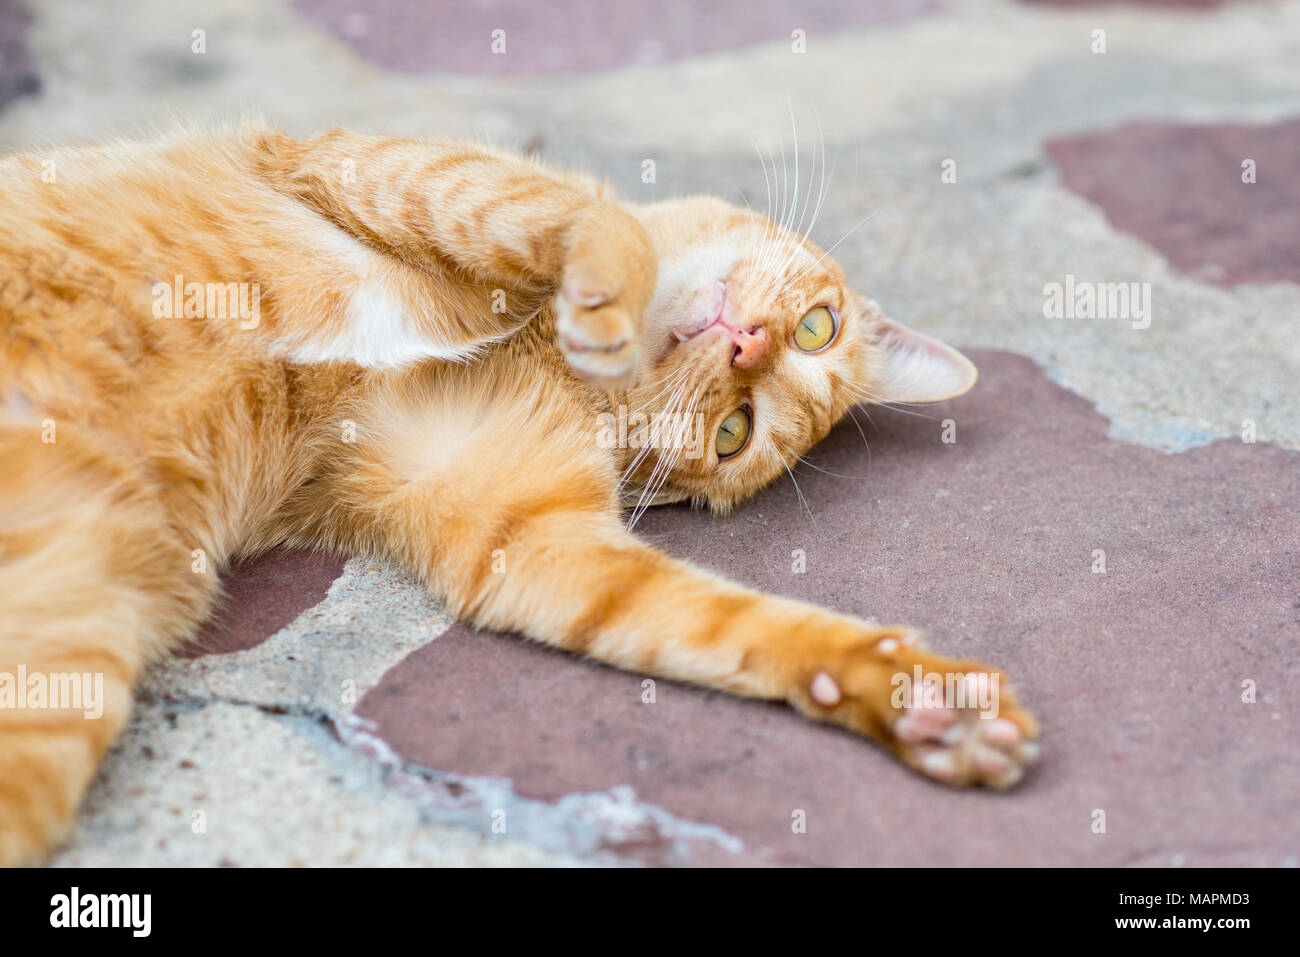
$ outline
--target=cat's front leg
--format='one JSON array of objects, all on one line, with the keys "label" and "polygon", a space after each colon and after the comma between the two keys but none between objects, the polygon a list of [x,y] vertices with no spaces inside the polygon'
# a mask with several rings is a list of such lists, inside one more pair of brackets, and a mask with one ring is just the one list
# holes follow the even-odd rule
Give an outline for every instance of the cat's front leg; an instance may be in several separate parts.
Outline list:
[{"label": "cat's front leg", "polygon": [[[406,557],[462,615],[490,627],[518,630],[531,637],[622,667],[754,697],[784,700],[808,716],[845,727],[880,742],[905,763],[931,779],[953,787],[980,785],[1001,789],[1014,785],[1037,756],[1036,722],[1018,702],[1002,671],[974,661],[949,659],[926,651],[910,629],[878,625],[809,605],[741,588],[673,559],[588,515],[532,517],[525,528],[507,535],[486,524],[491,536],[480,543],[462,541],[470,550],[455,562],[434,568],[417,553]],[[504,575],[484,574],[485,556],[498,546],[512,569]]]},{"label": "cat's front leg", "polygon": [[[559,346],[578,377],[602,389],[624,385],[637,367],[642,313],[652,297],[658,261],[646,229],[596,181],[578,174],[550,170],[532,160],[479,145],[372,137],[336,129],[305,141],[269,131],[257,140],[259,168],[275,190],[303,204],[337,228],[383,254],[384,296],[405,303],[422,345],[447,351],[511,334],[519,328],[519,303],[530,304],[554,293]],[[375,329],[346,329],[345,341],[376,339]],[[462,283],[486,298],[452,297]],[[392,274],[407,276],[413,289],[393,289]],[[391,318],[379,328],[404,327],[404,320]],[[419,270],[400,270],[401,264],[416,264]]]},{"label": "cat's front leg", "polygon": [[[395,418],[332,462],[336,474],[317,491],[327,539],[375,544],[422,579],[455,615],[481,626],[514,632],[630,671],[656,675],[756,698],[786,701],[813,719],[835,723],[879,741],[908,765],[944,785],[1008,787],[1017,781],[1036,753],[1034,720],[1018,703],[1000,671],[975,662],[942,658],[923,649],[913,633],[739,586],[659,551],[627,532],[616,503],[616,473],[607,454],[577,432],[569,442],[554,439],[574,422],[557,395],[554,402],[537,404],[549,417],[521,439],[516,408],[450,417],[437,405]],[[528,467],[512,471],[495,468],[505,447]],[[430,433],[457,450],[454,457],[426,451]],[[528,435],[547,438],[529,445]]]}]

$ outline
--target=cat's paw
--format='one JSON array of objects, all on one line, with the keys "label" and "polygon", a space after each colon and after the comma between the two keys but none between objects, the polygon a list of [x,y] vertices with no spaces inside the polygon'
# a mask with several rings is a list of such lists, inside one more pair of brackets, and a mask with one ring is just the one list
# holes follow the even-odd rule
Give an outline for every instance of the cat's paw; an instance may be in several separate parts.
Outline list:
[{"label": "cat's paw", "polygon": [[626,300],[606,284],[576,270],[569,270],[555,299],[556,329],[558,345],[574,373],[586,383],[607,391],[628,385],[637,367],[640,357],[640,313],[633,314]]},{"label": "cat's paw", "polygon": [[1000,790],[1017,784],[1038,754],[1035,723],[1028,713],[1016,707],[1008,691],[1002,691],[994,708],[981,707],[998,672],[968,671],[954,677],[965,689],[955,691],[958,701],[948,700],[946,688],[935,695],[922,688],[912,688],[912,700],[906,703],[891,728],[897,753],[912,767],[939,782],[955,786],[980,784]]},{"label": "cat's paw", "polygon": [[1001,790],[1017,784],[1038,755],[1037,726],[1031,715],[1019,706],[1001,671],[974,663],[946,659],[924,652],[914,632],[896,630],[856,645],[839,665],[816,670],[794,702],[815,716],[841,724],[880,740],[908,765],[935,781],[954,787],[981,785]]},{"label": "cat's paw", "polygon": [[653,295],[658,265],[654,248],[643,227],[631,215],[609,204],[599,204],[586,211],[574,228],[560,285],[554,301],[557,343],[575,374],[590,385],[610,391],[630,385],[640,363],[642,316]]}]

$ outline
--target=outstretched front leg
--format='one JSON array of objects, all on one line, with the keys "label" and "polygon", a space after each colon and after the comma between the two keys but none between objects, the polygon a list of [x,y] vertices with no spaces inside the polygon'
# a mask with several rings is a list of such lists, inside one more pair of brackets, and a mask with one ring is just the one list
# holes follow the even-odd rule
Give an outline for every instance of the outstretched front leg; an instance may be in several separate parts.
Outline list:
[{"label": "outstretched front leg", "polygon": [[[325,497],[330,502],[358,504],[346,522],[418,574],[461,617],[486,627],[511,631],[624,668],[761,698],[784,700],[812,718],[839,724],[877,740],[918,771],[945,784],[1010,787],[1036,755],[1034,720],[1018,705],[1001,672],[976,662],[948,659],[925,650],[911,629],[875,624],[744,588],[661,553],[624,531],[613,496],[612,464],[579,435],[534,446],[518,439],[515,419],[508,412],[473,414],[474,426],[447,428],[447,416],[429,409],[427,423],[414,413],[371,448],[355,447],[361,459]],[[528,469],[490,481],[503,447],[527,459]],[[412,452],[419,435],[442,450]],[[556,421],[536,423],[543,432],[560,425],[561,413],[553,410]]]},{"label": "outstretched front leg", "polygon": [[474,308],[460,310],[454,321],[481,321],[486,338],[514,332],[520,315],[536,311],[530,306],[554,295],[559,345],[577,375],[602,389],[623,385],[638,366],[641,316],[653,293],[658,264],[645,229],[590,177],[553,172],[528,159],[484,146],[367,136],[336,130],[303,141],[280,133],[264,134],[262,156],[263,173],[277,190],[308,206],[338,227],[391,257],[394,265],[415,264],[421,276],[438,275],[469,283],[486,293]]},{"label": "outstretched front leg", "polygon": [[434,574],[435,587],[452,597],[454,606],[480,624],[512,631],[630,670],[686,681],[747,696],[786,701],[810,717],[842,725],[877,740],[918,771],[945,784],[1007,787],[1017,782],[1036,753],[1034,721],[1017,704],[1001,672],[974,661],[953,660],[925,651],[912,629],[877,625],[742,588],[665,556],[624,532],[619,523],[603,515],[558,512],[535,520],[504,549],[509,572],[477,582]]}]

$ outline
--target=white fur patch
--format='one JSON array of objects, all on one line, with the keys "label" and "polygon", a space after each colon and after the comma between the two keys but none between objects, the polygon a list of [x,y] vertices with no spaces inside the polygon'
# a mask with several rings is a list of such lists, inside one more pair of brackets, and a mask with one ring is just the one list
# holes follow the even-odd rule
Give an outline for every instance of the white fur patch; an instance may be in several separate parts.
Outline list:
[{"label": "white fur patch", "polygon": [[288,355],[295,362],[310,364],[334,361],[351,361],[367,367],[388,368],[411,364],[424,359],[436,358],[451,361],[463,361],[474,356],[478,350],[476,346],[453,347],[436,344],[420,331],[409,312],[377,282],[363,283],[352,296],[343,330],[330,337],[296,343],[285,348]]}]

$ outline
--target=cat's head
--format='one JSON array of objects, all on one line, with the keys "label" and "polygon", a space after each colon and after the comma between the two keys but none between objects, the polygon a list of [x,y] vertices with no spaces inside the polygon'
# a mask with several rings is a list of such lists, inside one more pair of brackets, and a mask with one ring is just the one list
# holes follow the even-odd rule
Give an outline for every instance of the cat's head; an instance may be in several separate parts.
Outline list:
[{"label": "cat's head", "polygon": [[952,348],[891,321],[874,302],[853,288],[838,264],[813,243],[763,217],[710,197],[692,197],[634,208],[655,243],[660,263],[655,296],[645,315],[643,370],[631,388],[619,395],[620,439],[625,452],[625,501],[656,504],[687,499],[723,512],[783,475],[857,403],[926,403],[962,395],[978,376],[971,362]]}]

